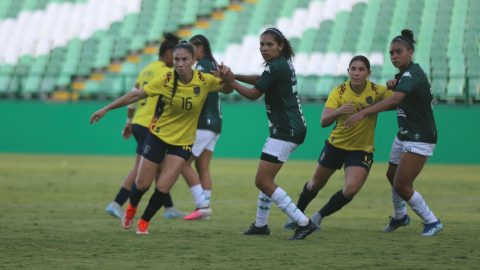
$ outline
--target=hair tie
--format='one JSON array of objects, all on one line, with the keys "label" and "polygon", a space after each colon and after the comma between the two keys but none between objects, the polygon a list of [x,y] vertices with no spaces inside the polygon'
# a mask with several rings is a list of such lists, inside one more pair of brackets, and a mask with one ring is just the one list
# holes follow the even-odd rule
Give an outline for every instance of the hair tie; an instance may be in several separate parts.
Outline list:
[{"label": "hair tie", "polygon": [[414,46],[412,42],[407,38],[403,36],[399,36],[395,37],[392,41],[392,42],[396,41],[400,41],[406,44],[407,44],[408,48],[414,50]]},{"label": "hair tie", "polygon": [[265,31],[273,31],[278,34],[281,38],[283,38],[282,34],[279,34],[281,33],[276,30],[272,28],[270,28]]}]

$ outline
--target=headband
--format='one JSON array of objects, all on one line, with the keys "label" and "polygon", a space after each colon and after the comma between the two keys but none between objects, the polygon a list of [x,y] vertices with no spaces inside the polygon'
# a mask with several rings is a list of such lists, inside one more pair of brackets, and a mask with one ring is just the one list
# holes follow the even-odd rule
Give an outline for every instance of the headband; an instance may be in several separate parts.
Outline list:
[{"label": "headband", "polygon": [[395,37],[392,41],[392,42],[396,41],[400,41],[404,43],[409,47],[407,48],[414,50],[414,46],[413,42],[409,39],[403,36],[399,36]]},{"label": "headband", "polygon": [[276,30],[272,28],[270,28],[264,31],[272,31],[276,33],[282,38],[283,38],[282,34],[279,34],[281,33]]}]

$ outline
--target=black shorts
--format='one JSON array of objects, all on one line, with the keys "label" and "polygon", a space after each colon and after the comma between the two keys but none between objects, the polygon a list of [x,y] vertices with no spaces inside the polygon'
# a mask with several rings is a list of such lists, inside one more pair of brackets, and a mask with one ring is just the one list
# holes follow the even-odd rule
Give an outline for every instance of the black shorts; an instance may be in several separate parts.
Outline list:
[{"label": "black shorts", "polygon": [[148,131],[148,135],[144,144],[143,153],[142,151],[142,156],[150,161],[155,162],[153,163],[161,164],[166,154],[178,156],[182,158],[186,161],[190,160],[191,155],[191,151],[192,145],[179,146],[167,144],[155,135]]},{"label": "black shorts", "polygon": [[371,167],[373,164],[373,153],[369,153],[361,150],[352,151],[341,149],[330,144],[328,140],[325,142],[325,146],[319,158],[318,163],[324,167],[328,168],[337,169],[341,169],[343,164],[345,168],[351,166],[357,166],[365,168],[369,172]]},{"label": "black shorts", "polygon": [[132,127],[132,132],[137,142],[137,146],[136,153],[140,155],[142,154],[144,143],[146,139],[148,134],[150,133],[148,128],[137,124],[133,124]]}]

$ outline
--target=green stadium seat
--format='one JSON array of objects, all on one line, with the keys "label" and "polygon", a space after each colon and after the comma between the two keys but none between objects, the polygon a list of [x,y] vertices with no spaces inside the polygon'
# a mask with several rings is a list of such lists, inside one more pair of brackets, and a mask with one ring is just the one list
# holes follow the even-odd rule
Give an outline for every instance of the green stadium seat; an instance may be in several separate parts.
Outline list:
[{"label": "green stadium seat", "polygon": [[324,76],[320,77],[318,84],[317,83],[316,93],[319,97],[326,98],[334,87],[333,82],[334,84],[334,77],[332,76]]},{"label": "green stadium seat", "polygon": [[0,95],[8,92],[9,86],[11,80],[11,76],[7,75],[0,75]]},{"label": "green stadium seat", "polygon": [[42,82],[40,86],[40,93],[47,94],[52,93],[55,89],[55,87],[56,77],[45,77]]},{"label": "green stadium seat", "polygon": [[22,91],[22,95],[29,94],[33,94],[39,92],[41,81],[42,83],[42,77],[40,76],[29,76],[28,79],[27,79]]}]

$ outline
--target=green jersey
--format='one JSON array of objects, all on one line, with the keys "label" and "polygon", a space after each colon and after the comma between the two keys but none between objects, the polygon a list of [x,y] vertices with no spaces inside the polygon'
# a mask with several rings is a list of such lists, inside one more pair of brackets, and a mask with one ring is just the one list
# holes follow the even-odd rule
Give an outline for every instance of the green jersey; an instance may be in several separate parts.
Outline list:
[{"label": "green jersey", "polygon": [[403,93],[407,96],[397,105],[397,116],[399,129],[398,138],[402,141],[408,141],[430,143],[437,144],[437,131],[433,113],[433,107],[434,103],[431,86],[424,70],[419,65],[412,62],[403,73],[399,73],[395,77],[398,83],[394,91]]},{"label": "green jersey", "polygon": [[266,110],[269,121],[270,138],[273,138],[298,144],[303,143],[306,135],[306,124],[298,95],[297,81],[294,67],[291,62],[281,55],[280,57],[268,62],[262,75],[254,87],[265,94],[265,100]]},{"label": "green jersey", "polygon": [[[218,91],[209,93],[206,100],[199,119],[197,129],[209,130],[215,133],[221,133],[222,125],[221,103],[220,98],[220,94]],[[196,69],[204,73],[211,74],[210,71],[218,69],[214,65],[208,58],[204,57],[196,64]]]}]

